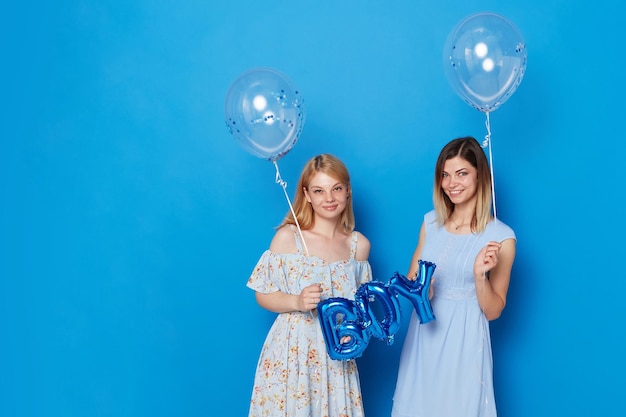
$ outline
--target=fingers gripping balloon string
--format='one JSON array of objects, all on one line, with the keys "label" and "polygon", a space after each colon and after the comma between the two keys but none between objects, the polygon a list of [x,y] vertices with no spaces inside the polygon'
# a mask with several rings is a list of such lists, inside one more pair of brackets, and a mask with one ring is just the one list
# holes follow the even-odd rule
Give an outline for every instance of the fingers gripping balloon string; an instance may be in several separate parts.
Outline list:
[{"label": "fingers gripping balloon string", "polygon": [[493,160],[491,142],[491,136],[490,121],[489,112],[485,112],[486,114],[486,119],[485,126],[486,124],[487,133],[483,142],[482,145],[483,148],[488,146],[489,154],[489,160],[491,175],[491,186],[492,196],[493,214],[495,219],[497,218],[496,211],[495,185],[494,177]]},{"label": "fingers gripping balloon string", "polygon": [[303,246],[305,250],[305,253],[308,257],[309,252],[300,227],[297,217],[295,213],[287,192],[286,188],[288,183],[282,179],[280,174],[278,165],[277,161],[273,161],[274,165],[276,169],[276,183],[280,185],[283,189],[286,198],[291,212],[295,221]]}]

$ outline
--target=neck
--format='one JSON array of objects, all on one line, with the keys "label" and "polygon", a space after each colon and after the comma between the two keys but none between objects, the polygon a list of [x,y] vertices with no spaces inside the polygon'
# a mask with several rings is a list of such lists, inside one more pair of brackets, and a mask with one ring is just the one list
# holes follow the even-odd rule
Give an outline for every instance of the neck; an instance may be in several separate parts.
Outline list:
[{"label": "neck", "polygon": [[468,217],[453,214],[449,217],[453,222],[459,225],[469,224],[473,221],[473,216],[466,216]]},{"label": "neck", "polygon": [[470,226],[471,224],[471,220],[466,222],[459,223],[456,221],[451,217],[450,220],[455,230],[458,230],[464,227],[465,226]]},{"label": "neck", "polygon": [[449,219],[456,231],[465,226],[471,226],[472,221],[474,217],[474,211],[466,209],[464,210],[459,210],[458,207],[455,207],[455,210],[450,214]]},{"label": "neck", "polygon": [[317,217],[314,226],[309,230],[318,235],[331,239],[339,232],[343,230],[339,221],[328,221]]}]

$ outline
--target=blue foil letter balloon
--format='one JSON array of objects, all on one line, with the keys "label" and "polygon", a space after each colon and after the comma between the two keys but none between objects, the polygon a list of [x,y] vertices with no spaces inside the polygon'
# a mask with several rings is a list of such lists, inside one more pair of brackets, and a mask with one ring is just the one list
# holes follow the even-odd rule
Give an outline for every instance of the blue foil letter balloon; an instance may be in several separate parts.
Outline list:
[{"label": "blue foil letter balloon", "polygon": [[369,341],[369,335],[362,325],[362,317],[356,303],[344,298],[335,297],[324,300],[317,305],[318,313],[320,317],[320,322],[328,354],[331,359],[338,360],[344,360],[360,357],[367,346]]},{"label": "blue foil letter balloon", "polygon": [[[401,311],[399,300],[391,294],[387,285],[377,281],[371,281],[361,285],[357,291],[355,299],[364,318],[362,325],[374,337],[382,340],[386,340],[388,345],[393,344],[394,336],[400,326]],[[385,316],[379,320],[376,314],[376,310],[382,310]],[[377,302],[382,303],[382,309],[375,309],[373,305]]]},{"label": "blue foil letter balloon", "polygon": [[435,268],[435,264],[431,262],[419,260],[417,276],[415,280],[410,280],[404,276],[396,272],[389,282],[389,287],[394,293],[405,296],[411,301],[415,309],[421,324],[427,323],[435,319],[429,296],[429,292],[432,278]]},{"label": "blue foil letter balloon", "polygon": [[[344,360],[360,357],[367,346],[371,337],[386,340],[389,346],[393,343],[395,334],[400,328],[401,311],[398,296],[401,295],[411,300],[421,324],[427,323],[435,319],[430,301],[428,296],[435,264],[431,262],[419,260],[417,275],[414,281],[396,272],[387,285],[374,280],[361,285],[356,292],[354,301],[339,297],[331,298],[321,301],[317,306],[322,332],[329,356],[336,360]],[[380,319],[375,312],[381,312],[385,315]],[[381,309],[374,306],[377,302],[381,304]]]}]

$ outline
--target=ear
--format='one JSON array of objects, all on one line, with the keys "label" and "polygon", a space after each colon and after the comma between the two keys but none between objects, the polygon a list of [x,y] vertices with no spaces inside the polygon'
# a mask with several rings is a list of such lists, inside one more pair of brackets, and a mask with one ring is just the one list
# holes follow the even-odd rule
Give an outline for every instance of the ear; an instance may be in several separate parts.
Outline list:
[{"label": "ear", "polygon": [[303,192],[306,199],[309,203],[311,203],[311,199],[310,198],[307,190],[306,187],[302,187]]}]

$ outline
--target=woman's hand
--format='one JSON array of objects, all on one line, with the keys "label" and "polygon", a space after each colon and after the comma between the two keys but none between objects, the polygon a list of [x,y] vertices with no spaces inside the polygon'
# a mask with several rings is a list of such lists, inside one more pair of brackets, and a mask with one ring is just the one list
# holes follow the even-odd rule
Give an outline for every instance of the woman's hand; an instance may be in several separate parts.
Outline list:
[{"label": "woman's hand", "polygon": [[478,278],[482,278],[486,277],[488,271],[492,269],[497,265],[498,261],[498,256],[502,245],[499,242],[491,241],[481,249],[476,257],[474,265],[474,276]]},{"label": "woman's hand", "polygon": [[304,312],[309,311],[315,309],[321,300],[322,289],[321,288],[321,284],[313,284],[304,288],[298,297],[298,310]]},{"label": "woman's hand", "polygon": [[[432,299],[434,295],[434,288],[433,286],[434,282],[434,278],[432,278],[430,284],[428,297],[432,300]],[[418,276],[418,271],[416,271],[415,274],[410,274],[408,278],[408,279],[412,281],[416,281]]]}]

